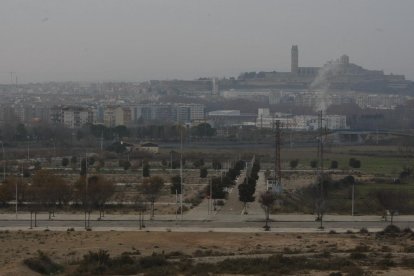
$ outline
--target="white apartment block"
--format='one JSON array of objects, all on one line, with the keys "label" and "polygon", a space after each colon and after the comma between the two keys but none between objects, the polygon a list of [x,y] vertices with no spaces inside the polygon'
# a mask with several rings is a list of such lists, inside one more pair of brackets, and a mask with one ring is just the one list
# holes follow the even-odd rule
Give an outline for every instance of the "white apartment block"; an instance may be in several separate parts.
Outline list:
[{"label": "white apartment block", "polygon": [[94,110],[92,108],[74,107],[65,107],[63,108],[62,109],[62,115],[61,119],[64,126],[68,128],[79,128],[88,123],[93,124],[95,123],[95,118],[96,118]]}]

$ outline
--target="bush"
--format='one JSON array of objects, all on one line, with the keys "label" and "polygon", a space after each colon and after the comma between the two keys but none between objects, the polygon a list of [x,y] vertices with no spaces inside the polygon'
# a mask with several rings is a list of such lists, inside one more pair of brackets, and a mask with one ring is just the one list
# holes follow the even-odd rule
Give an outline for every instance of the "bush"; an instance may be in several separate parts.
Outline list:
[{"label": "bush", "polygon": [[350,158],[349,161],[349,166],[352,168],[359,168],[361,167],[361,163],[360,160],[354,158]]},{"label": "bush", "polygon": [[294,169],[298,166],[299,162],[299,160],[297,159],[293,159],[295,160],[291,160],[289,164],[290,164],[290,168],[293,169]]},{"label": "bush", "polygon": [[139,261],[140,264],[142,268],[146,269],[148,268],[164,266],[168,264],[168,262],[165,257],[166,256],[154,254],[152,256],[142,257]]},{"label": "bush", "polygon": [[200,168],[200,178],[206,178],[208,174],[207,168]]},{"label": "bush", "polygon": [[401,229],[397,226],[395,225],[388,225],[383,231],[383,233],[388,234],[394,234],[401,233]]},{"label": "bush", "polygon": [[196,159],[193,163],[193,165],[195,168],[199,168],[203,166],[204,166],[205,162],[204,164],[204,160],[205,159],[201,158],[197,160]]},{"label": "bush", "polygon": [[32,270],[38,273],[43,274],[49,275],[57,273],[63,271],[63,267],[60,265],[52,261],[46,254],[41,251],[36,252],[39,254],[35,257],[27,259],[24,260],[23,263]]},{"label": "bush", "polygon": [[332,160],[330,166],[331,169],[337,169],[339,165],[338,161],[334,160]]},{"label": "bush", "polygon": [[310,167],[312,168],[316,168],[318,165],[318,161],[316,160],[311,160],[310,163]]},{"label": "bush", "polygon": [[366,259],[367,257],[367,255],[363,253],[359,252],[353,252],[350,254],[350,258],[355,260]]},{"label": "bush", "polygon": [[69,164],[69,159],[67,158],[62,158],[61,164],[64,168],[65,167]]}]

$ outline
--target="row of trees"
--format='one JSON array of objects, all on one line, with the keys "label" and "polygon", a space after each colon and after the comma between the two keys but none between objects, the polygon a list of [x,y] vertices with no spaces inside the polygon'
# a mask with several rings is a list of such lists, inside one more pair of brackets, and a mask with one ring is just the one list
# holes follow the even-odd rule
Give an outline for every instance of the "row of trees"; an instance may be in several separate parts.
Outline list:
[{"label": "row of trees", "polygon": [[225,199],[227,195],[227,191],[225,190],[231,186],[235,185],[236,178],[241,174],[241,170],[245,167],[245,162],[241,160],[240,160],[236,162],[235,162],[233,166],[224,174],[224,176],[217,177],[213,177],[211,180],[211,190],[208,186],[206,189],[206,194],[211,198],[215,200],[218,199]]},{"label": "row of trees", "polygon": [[[361,167],[361,161],[355,158],[350,158],[348,163],[349,167],[356,169]],[[299,164],[299,159],[294,159],[289,161],[289,165],[291,169],[296,169]],[[338,161],[336,160],[332,160],[329,166],[330,169],[337,169],[339,165]],[[311,160],[309,165],[310,165],[311,168],[317,168],[318,166],[318,160]]]},{"label": "row of trees", "polygon": [[258,173],[260,170],[260,164],[258,160],[255,160],[252,165],[250,172],[251,173],[247,172],[246,176],[242,184],[240,184],[238,188],[239,190],[239,200],[244,203],[243,213],[247,215],[247,203],[250,202],[254,202],[255,200],[254,194],[256,190],[256,185],[258,178],[259,178]]},{"label": "row of trees", "polygon": [[86,213],[90,214],[93,209],[98,209],[100,213],[100,217],[104,215],[104,208],[107,201],[111,198],[115,191],[115,186],[112,182],[108,181],[102,177],[94,175],[89,177],[85,175],[81,175],[79,179],[72,185],[68,183],[60,176],[46,170],[39,170],[34,175],[30,184],[25,183],[19,178],[15,178],[11,177],[6,179],[4,183],[0,186],[0,203],[4,206],[11,201],[16,200],[16,186],[17,188],[17,199],[19,203],[25,202],[30,213],[35,216],[35,227],[36,225],[36,216],[39,211],[47,211],[50,219],[54,216],[55,209],[70,205],[83,206]]}]

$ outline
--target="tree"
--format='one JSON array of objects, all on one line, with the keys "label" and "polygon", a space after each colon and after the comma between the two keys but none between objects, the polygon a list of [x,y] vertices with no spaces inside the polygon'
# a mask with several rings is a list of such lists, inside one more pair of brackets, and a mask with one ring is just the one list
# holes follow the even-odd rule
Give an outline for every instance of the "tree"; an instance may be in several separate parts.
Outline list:
[{"label": "tree", "polygon": [[72,156],[70,160],[70,162],[72,169],[75,169],[76,167],[77,161],[77,157],[76,156]]},{"label": "tree", "polygon": [[161,177],[157,176],[153,176],[148,179],[144,179],[144,181],[141,187],[142,192],[150,203],[151,205],[151,218],[155,217],[154,216],[154,205],[160,194],[160,192],[164,185],[164,181]]},{"label": "tree", "polygon": [[[391,221],[390,220],[391,226],[393,223],[393,219],[396,214],[400,212],[408,211],[410,209],[409,205],[410,199],[409,195],[405,192],[401,191],[389,190],[379,190],[376,195],[379,203],[384,209],[385,213],[389,212]],[[386,214],[385,217],[386,219]]]},{"label": "tree", "polygon": [[104,218],[105,206],[106,202],[112,197],[115,192],[115,185],[111,182],[107,180],[104,177],[95,175],[88,178],[88,192],[90,200],[93,206],[99,210],[99,219]]},{"label": "tree", "polygon": [[265,213],[265,224],[264,228],[267,232],[270,228],[270,226],[268,225],[270,213],[273,207],[276,200],[276,196],[271,192],[270,191],[266,191],[260,195],[259,201]]},{"label": "tree", "polygon": [[65,157],[66,158],[62,158],[61,164],[64,168],[65,167],[69,164],[69,159]]},{"label": "tree", "polygon": [[128,128],[122,125],[118,125],[120,126],[116,126],[113,130],[113,132],[120,138],[118,139],[123,139],[121,138],[125,137],[129,136],[129,132]]},{"label": "tree", "polygon": [[212,166],[214,170],[220,170],[222,169],[222,165],[221,162],[215,159],[212,161]]},{"label": "tree", "polygon": [[143,166],[143,177],[150,177],[150,165],[147,163],[146,162]]},{"label": "tree", "polygon": [[171,188],[171,194],[181,194],[181,177],[178,175],[171,177],[171,185],[170,190]]},{"label": "tree", "polygon": [[205,159],[202,158],[198,159],[193,162],[193,166],[196,168],[200,168],[200,167],[204,166],[204,160]]},{"label": "tree", "polygon": [[37,213],[41,210],[43,198],[42,200],[43,195],[44,197],[45,190],[40,186],[32,185],[27,187],[28,193],[26,199],[29,203],[28,210],[29,208],[30,216],[30,228],[32,228],[33,224],[33,213],[34,215],[34,227],[37,227]]},{"label": "tree", "polygon": [[334,160],[332,160],[330,166],[331,169],[337,169],[338,167],[338,161]]},{"label": "tree", "polygon": [[18,181],[16,178],[12,177],[8,177],[3,184],[0,185],[0,201],[1,205],[5,206],[10,201],[14,199],[15,199],[15,188],[18,182]]},{"label": "tree", "polygon": [[360,168],[361,166],[361,161],[357,159],[353,158],[350,158],[349,161],[349,166],[352,168]]},{"label": "tree", "polygon": [[316,160],[311,160],[310,163],[311,168],[316,168],[318,165],[318,161]]},{"label": "tree", "polygon": [[252,185],[248,183],[249,182],[245,179],[244,183],[243,183],[238,186],[239,194],[239,199],[242,203],[243,201],[244,209],[244,214],[247,214],[247,203],[249,202],[253,202],[255,201],[255,197],[253,196],[255,192],[255,186]]},{"label": "tree", "polygon": [[226,193],[224,190],[225,187],[219,177],[215,177],[211,179],[212,191],[212,195],[210,195],[212,199],[223,199],[226,197]]},{"label": "tree", "polygon": [[207,168],[203,167],[204,168],[200,168],[200,178],[206,178],[208,174],[208,172]]},{"label": "tree", "polygon": [[22,141],[26,141],[28,137],[28,133],[26,128],[24,124],[18,124],[16,128],[16,140]]},{"label": "tree", "polygon": [[81,161],[81,163],[80,176],[85,177],[87,173],[87,163],[85,158],[84,157]]},{"label": "tree", "polygon": [[216,134],[216,130],[213,128],[212,128],[210,124],[206,123],[202,123],[190,129],[193,136],[204,137],[210,137],[215,135]]},{"label": "tree", "polygon": [[86,177],[81,175],[74,185],[74,199],[77,201],[81,202],[82,206],[84,210],[85,218],[84,223],[85,221],[85,229],[89,229],[90,224],[90,213],[92,212],[93,204],[91,194],[89,191],[89,189]]},{"label": "tree", "polygon": [[139,228],[140,230],[145,227],[144,220],[144,214],[147,209],[147,205],[145,199],[145,198],[140,195],[135,196],[134,205],[135,210],[139,213]]},{"label": "tree", "polygon": [[54,215],[54,210],[57,205],[61,206],[68,203],[71,198],[71,189],[62,177],[58,176],[47,170],[38,170],[34,176],[33,175],[31,189],[34,193],[38,193],[35,204],[38,203],[45,207],[48,211],[49,219]]},{"label": "tree", "polygon": [[299,162],[299,160],[297,159],[293,159],[295,160],[291,160],[289,164],[290,164],[290,168],[293,169],[294,169],[298,166]]},{"label": "tree", "polygon": [[124,170],[128,170],[131,166],[131,165],[130,161],[126,160],[119,160],[119,163],[118,161],[120,168],[121,166]]}]

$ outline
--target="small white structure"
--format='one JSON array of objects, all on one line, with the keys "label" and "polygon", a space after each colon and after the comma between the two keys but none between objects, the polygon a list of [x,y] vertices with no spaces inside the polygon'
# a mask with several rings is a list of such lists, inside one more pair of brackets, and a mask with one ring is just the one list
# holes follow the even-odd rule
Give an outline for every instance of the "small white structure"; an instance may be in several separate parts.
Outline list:
[{"label": "small white structure", "polygon": [[157,144],[148,142],[149,143],[144,143],[140,145],[139,150],[144,151],[150,152],[153,153],[158,153],[159,151],[159,146]]},{"label": "small white structure", "polygon": [[282,188],[282,184],[277,181],[279,180],[272,178],[268,178],[266,182],[266,185],[267,191],[270,191],[275,194],[279,194],[282,193],[283,189]]}]

